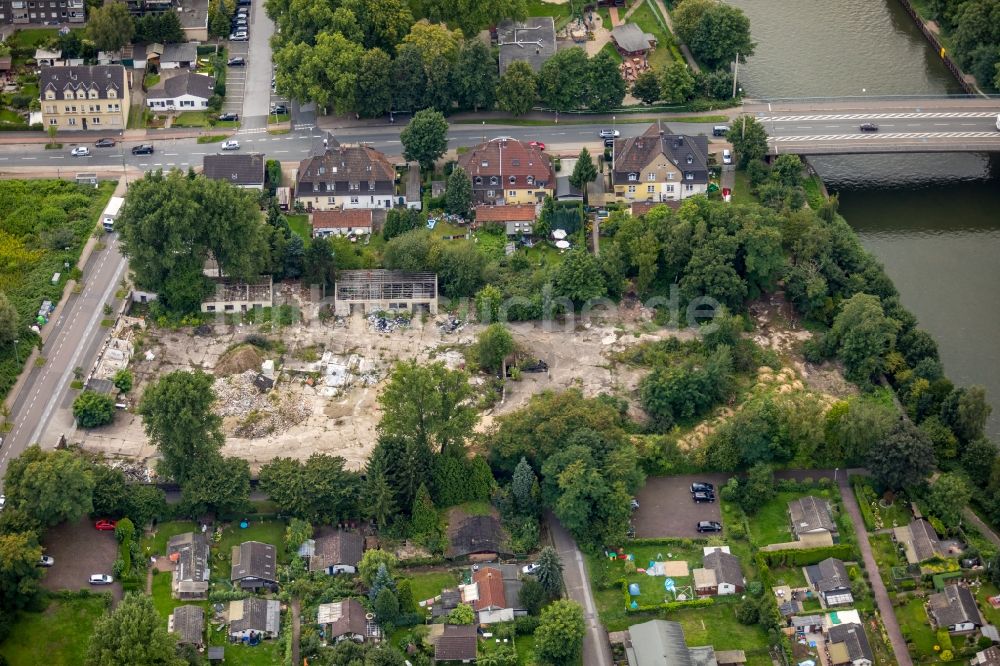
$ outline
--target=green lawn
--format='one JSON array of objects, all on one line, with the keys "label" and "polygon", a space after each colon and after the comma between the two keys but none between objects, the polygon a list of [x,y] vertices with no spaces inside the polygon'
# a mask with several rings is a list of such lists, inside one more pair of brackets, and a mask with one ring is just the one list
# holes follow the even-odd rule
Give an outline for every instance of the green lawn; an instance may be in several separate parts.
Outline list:
[{"label": "green lawn", "polygon": [[200,529],[200,525],[192,521],[172,521],[158,524],[155,533],[151,536],[143,537],[140,543],[143,553],[149,556],[162,556],[166,554],[166,545],[170,538],[182,533],[196,531]]},{"label": "green lawn", "polygon": [[41,29],[34,29],[16,30],[13,35],[9,37],[7,41],[11,46],[15,46],[27,48],[37,48],[40,44],[48,42],[51,39],[57,37],[58,33],[57,29],[51,28],[43,28]]},{"label": "green lawn", "polygon": [[[533,635],[527,636],[517,636],[514,640],[514,645],[518,658],[518,666],[529,666],[534,663],[533,657],[534,639]],[[478,649],[480,657],[492,654],[498,646],[495,638],[480,640]]]},{"label": "green lawn", "polygon": [[646,2],[630,17],[629,22],[637,24],[643,31],[653,34],[657,40],[658,46],[649,53],[648,58],[650,64],[655,68],[660,69],[674,59],[669,46],[674,43],[673,36],[666,31],[654,12],[650,2]]},{"label": "green lawn", "polygon": [[145,76],[144,83],[147,90],[151,89],[158,84],[161,78],[158,74],[148,74]]},{"label": "green lawn", "polygon": [[896,615],[904,638],[912,641],[910,648],[911,655],[918,661],[925,663],[936,663],[934,647],[937,643],[935,633],[931,628],[923,604],[923,600],[918,598],[911,598],[906,604],[895,609]]},{"label": "green lawn", "polygon": [[172,127],[209,127],[207,111],[186,111],[181,113],[173,120]]},{"label": "green lawn", "polygon": [[[225,666],[272,666],[283,663],[283,653],[281,640],[277,639],[265,641],[253,648],[242,644],[229,644],[224,631],[216,631],[209,625],[210,636],[209,641],[210,645],[225,646]],[[284,614],[281,619],[283,630],[285,622],[289,620]]]},{"label": "green lawn", "polygon": [[751,192],[749,180],[745,171],[741,169],[734,172],[734,183],[732,195],[732,203],[737,204],[745,204],[758,203],[757,199]]},{"label": "green lawn", "polygon": [[804,572],[801,567],[780,567],[771,569],[771,574],[776,585],[787,585],[794,588],[808,587]]},{"label": "green lawn", "polygon": [[[686,641],[689,646],[711,645],[717,650],[741,649],[747,652],[749,659],[751,651],[766,654],[768,641],[766,632],[758,625],[743,625],[736,620],[736,599],[720,602],[717,597],[717,603],[709,607],[685,609],[665,614],[664,619],[680,622],[683,627]],[[768,660],[760,663],[771,663]]]},{"label": "green lawn", "polygon": [[404,579],[410,581],[413,598],[416,601],[420,601],[430,599],[440,594],[442,589],[456,587],[459,582],[458,576],[452,571],[444,572],[430,572],[405,576]]},{"label": "green lawn", "polygon": [[213,554],[213,578],[222,577],[228,579],[231,569],[231,548],[246,541],[258,541],[276,546],[279,563],[287,563],[290,559],[290,555],[284,545],[285,527],[284,521],[268,520],[266,521],[251,521],[247,529],[241,529],[238,523],[232,523],[223,531],[221,540],[212,544]]},{"label": "green lawn", "polygon": [[26,124],[26,120],[13,110],[4,108],[6,109],[0,109],[0,124],[16,124],[21,125]]},{"label": "green lawn", "polygon": [[981,611],[988,623],[992,624],[995,626],[1000,625],[1000,609],[994,609],[988,602],[988,597],[1000,595],[1000,589],[995,585],[985,581],[976,595]]},{"label": "green lawn", "polygon": [[833,492],[828,489],[811,489],[806,491],[779,492],[750,519],[751,533],[755,543],[759,546],[776,543],[788,542],[795,539],[791,534],[787,506],[789,501],[803,496],[812,495],[830,498]]},{"label": "green lawn", "polygon": [[88,641],[96,621],[106,611],[103,597],[94,597],[68,600],[55,600],[42,613],[20,613],[8,637],[0,646],[0,655],[12,666],[35,664],[44,664],[48,666],[77,666],[83,663]]},{"label": "green lawn", "polygon": [[298,235],[307,243],[311,240],[311,227],[309,221],[309,216],[306,214],[290,214],[285,216],[292,232]]},{"label": "green lawn", "polygon": [[[626,560],[612,559],[605,555],[587,555],[589,565],[592,571],[602,571],[601,576],[607,580],[614,581],[623,579],[629,584],[639,584],[640,594],[633,599],[640,605],[655,604],[674,599],[664,588],[665,576],[650,576],[643,572],[635,571],[627,574]],[[688,576],[676,576],[672,577],[677,587],[691,586],[693,582],[690,572],[702,564],[702,543],[693,543],[688,546],[677,544],[648,546],[631,544],[625,548],[625,554],[633,556],[632,561],[637,569],[646,569],[651,561],[676,561],[683,560],[688,563]],[[613,613],[618,609],[624,610],[625,601],[623,592],[620,586],[614,584],[610,590],[595,591],[599,611]]]},{"label": "green lawn", "polygon": [[290,121],[290,114],[272,114],[274,113],[268,115],[268,124],[274,124],[286,122]]}]

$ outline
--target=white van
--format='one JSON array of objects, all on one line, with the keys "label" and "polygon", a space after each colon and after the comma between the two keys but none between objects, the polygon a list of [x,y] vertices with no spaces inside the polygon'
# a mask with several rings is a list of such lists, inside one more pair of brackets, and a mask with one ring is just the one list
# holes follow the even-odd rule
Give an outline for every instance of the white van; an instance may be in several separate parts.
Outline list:
[{"label": "white van", "polygon": [[997,130],[1000,130],[1000,114],[997,115],[996,126]]},{"label": "white van", "polygon": [[120,197],[111,197],[108,204],[101,217],[102,225],[106,232],[110,233],[114,231],[114,223],[124,203],[124,198]]}]

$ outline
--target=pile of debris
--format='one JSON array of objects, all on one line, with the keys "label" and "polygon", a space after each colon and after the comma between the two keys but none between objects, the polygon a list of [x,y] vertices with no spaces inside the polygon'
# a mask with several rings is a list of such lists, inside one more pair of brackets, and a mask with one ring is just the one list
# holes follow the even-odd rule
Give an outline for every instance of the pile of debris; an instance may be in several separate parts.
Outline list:
[{"label": "pile of debris", "polygon": [[344,390],[354,385],[359,385],[365,387],[375,386],[381,378],[375,363],[369,359],[353,353],[346,357],[336,355],[330,351],[326,351],[320,360],[308,366],[307,371],[311,373],[316,373],[320,375],[318,382],[319,393],[324,396],[330,397],[338,395]]},{"label": "pile of debris", "polygon": [[400,328],[407,328],[410,324],[410,318],[401,314],[395,315],[389,313],[382,312],[369,315],[367,319],[370,330],[380,333],[390,333]]},{"label": "pile of debris", "polygon": [[217,397],[216,412],[223,417],[239,417],[239,421],[235,426],[233,435],[249,438],[259,438],[284,431],[306,419],[311,413],[311,406],[292,393],[264,392],[257,385],[258,373],[254,369],[242,373],[218,379],[214,382],[213,388]]},{"label": "pile of debris", "polygon": [[459,318],[452,316],[448,316],[442,321],[438,321],[438,327],[442,334],[447,334],[459,332],[464,328],[465,324]]},{"label": "pile of debris", "polygon": [[151,483],[153,475],[144,463],[133,460],[129,460],[120,458],[115,458],[106,461],[106,465],[112,469],[117,469],[121,470],[128,481],[140,483]]}]

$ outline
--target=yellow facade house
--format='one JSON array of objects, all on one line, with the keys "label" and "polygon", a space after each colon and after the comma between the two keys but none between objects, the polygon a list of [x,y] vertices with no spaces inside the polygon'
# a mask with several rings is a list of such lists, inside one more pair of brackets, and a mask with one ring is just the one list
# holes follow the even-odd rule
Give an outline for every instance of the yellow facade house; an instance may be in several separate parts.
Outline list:
[{"label": "yellow facade house", "polygon": [[44,128],[55,127],[60,131],[107,130],[122,131],[126,129],[130,103],[130,93],[127,74],[123,65],[96,65],[92,66],[56,66],[42,68],[40,75],[40,100]]}]

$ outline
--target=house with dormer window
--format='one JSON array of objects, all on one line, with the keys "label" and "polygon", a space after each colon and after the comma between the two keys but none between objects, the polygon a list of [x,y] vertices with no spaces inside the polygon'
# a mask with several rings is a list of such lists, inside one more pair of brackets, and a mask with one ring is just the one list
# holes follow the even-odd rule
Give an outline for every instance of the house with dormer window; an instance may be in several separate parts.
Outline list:
[{"label": "house with dormer window", "polygon": [[708,137],[667,134],[662,124],[658,123],[650,126],[641,136],[615,141],[612,176],[615,196],[618,200],[662,202],[676,201],[707,192],[709,177],[707,162],[708,158]]},{"label": "house with dormer window", "polygon": [[59,131],[108,130],[120,131],[126,129],[130,103],[129,77],[123,65],[71,66],[58,66],[42,68],[39,75],[40,101],[44,127],[56,127]]},{"label": "house with dormer window", "polygon": [[511,138],[500,137],[478,145],[458,158],[458,162],[472,181],[473,200],[477,204],[495,205],[514,204],[536,204],[542,202],[546,196],[552,195],[556,186],[555,174],[550,160],[540,148]]},{"label": "house with dormer window", "polygon": [[328,138],[325,145],[315,154],[301,161],[296,176],[296,200],[302,203],[308,210],[365,209],[384,209],[399,205],[406,205],[406,198],[395,194],[396,171],[393,165],[383,153],[365,145],[342,145]]}]

